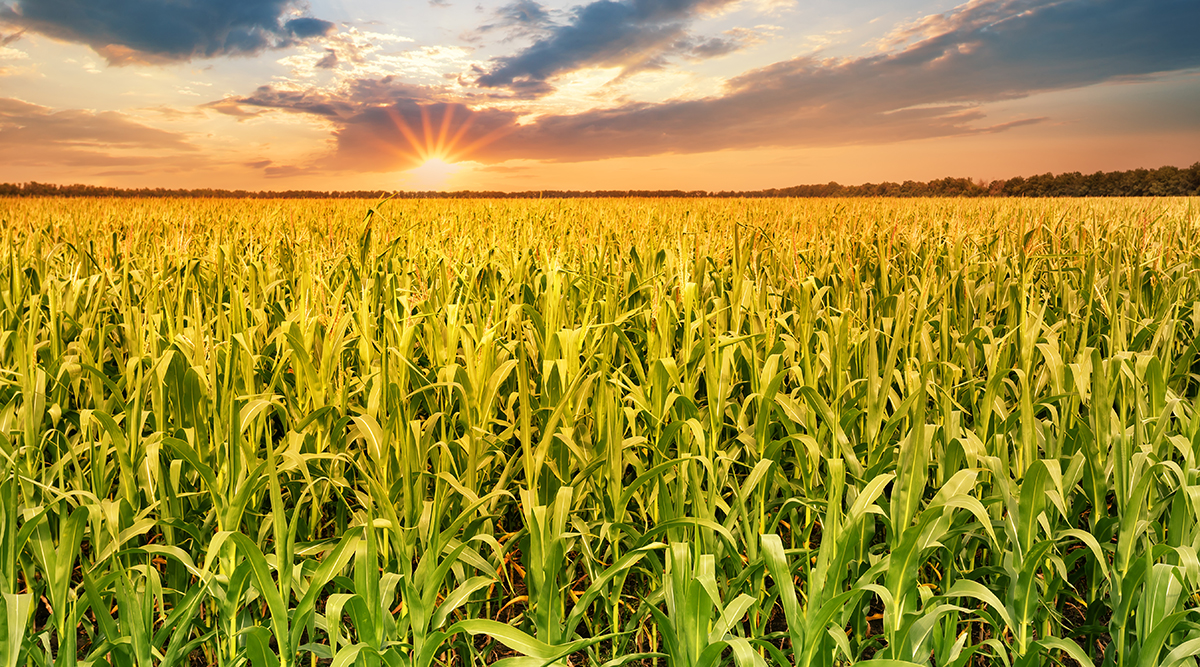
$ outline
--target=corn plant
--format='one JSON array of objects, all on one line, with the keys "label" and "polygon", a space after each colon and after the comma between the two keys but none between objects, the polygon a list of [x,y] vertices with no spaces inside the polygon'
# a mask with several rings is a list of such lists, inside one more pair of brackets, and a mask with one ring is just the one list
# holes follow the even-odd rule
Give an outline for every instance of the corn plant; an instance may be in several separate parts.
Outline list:
[{"label": "corn plant", "polygon": [[1200,251],[1200,211],[1194,199],[1080,200],[326,200],[292,201],[45,199],[0,199],[0,658],[4,665],[92,664],[341,665],[790,665],[797,667],[1074,663],[1110,667],[1193,664],[1200,641]]}]

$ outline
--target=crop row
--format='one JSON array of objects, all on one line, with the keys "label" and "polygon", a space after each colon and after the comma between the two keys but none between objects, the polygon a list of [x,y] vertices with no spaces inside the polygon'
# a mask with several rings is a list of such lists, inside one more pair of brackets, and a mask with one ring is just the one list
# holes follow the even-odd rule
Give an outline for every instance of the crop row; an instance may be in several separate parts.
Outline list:
[{"label": "crop row", "polygon": [[796,665],[1192,665],[1200,646],[1200,358],[1200,214],[1191,201],[647,202],[127,202],[47,199],[0,203],[0,595],[0,665],[486,665]]}]

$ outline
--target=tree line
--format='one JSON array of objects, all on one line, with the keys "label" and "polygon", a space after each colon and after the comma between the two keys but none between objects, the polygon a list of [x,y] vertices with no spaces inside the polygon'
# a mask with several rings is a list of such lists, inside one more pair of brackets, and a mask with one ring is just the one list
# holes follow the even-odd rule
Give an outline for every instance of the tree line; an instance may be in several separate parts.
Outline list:
[{"label": "tree line", "polygon": [[286,199],[293,198],[340,198],[375,199],[387,197],[404,198],[583,198],[644,197],[739,197],[750,198],[793,197],[1023,197],[1200,196],[1200,161],[1186,168],[1166,166],[1155,169],[1141,169],[1083,174],[1079,172],[1052,173],[984,182],[967,178],[950,177],[928,181],[885,182],[844,185],[835,182],[750,191],[618,190],[577,191],[573,190],[487,191],[390,191],[380,190],[324,191],[310,190],[258,191],[213,189],[121,188],[80,184],[60,185],[33,182],[0,184],[0,197],[104,197],[153,198],[157,197]]}]

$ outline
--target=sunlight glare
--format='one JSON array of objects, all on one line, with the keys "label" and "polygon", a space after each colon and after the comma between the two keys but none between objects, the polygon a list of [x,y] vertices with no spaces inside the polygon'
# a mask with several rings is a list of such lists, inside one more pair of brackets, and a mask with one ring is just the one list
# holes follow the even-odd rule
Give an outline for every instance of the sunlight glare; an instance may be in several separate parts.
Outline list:
[{"label": "sunlight glare", "polygon": [[460,165],[447,162],[442,158],[437,156],[433,156],[428,158],[419,166],[406,172],[413,179],[412,184],[417,187],[424,189],[436,188],[442,186],[454,174],[460,170]]},{"label": "sunlight glare", "polygon": [[[396,108],[387,110],[407,146],[396,146],[396,153],[403,163],[419,165],[406,169],[401,177],[405,187],[420,189],[440,189],[466,166],[468,173],[474,164],[469,158],[475,151],[507,134],[513,128],[504,124],[476,136],[469,135],[476,115],[465,105],[419,105],[420,124],[410,124]],[[435,117],[440,111],[440,119]]]}]

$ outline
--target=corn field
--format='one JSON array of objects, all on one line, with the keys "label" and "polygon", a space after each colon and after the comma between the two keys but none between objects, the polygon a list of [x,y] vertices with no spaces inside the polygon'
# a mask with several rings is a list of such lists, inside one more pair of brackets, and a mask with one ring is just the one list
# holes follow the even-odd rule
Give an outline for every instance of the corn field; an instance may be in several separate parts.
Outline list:
[{"label": "corn field", "polygon": [[1005,665],[1194,666],[1200,643],[1200,202],[1193,200],[656,200],[458,201],[0,200],[0,594],[0,665],[85,665],[621,667]]}]

